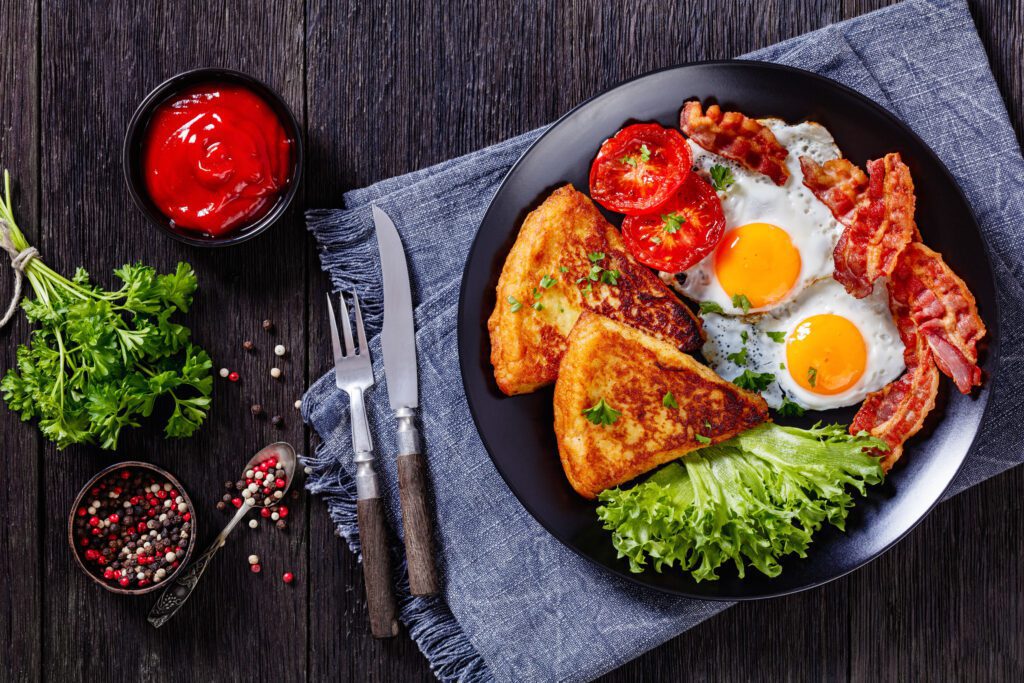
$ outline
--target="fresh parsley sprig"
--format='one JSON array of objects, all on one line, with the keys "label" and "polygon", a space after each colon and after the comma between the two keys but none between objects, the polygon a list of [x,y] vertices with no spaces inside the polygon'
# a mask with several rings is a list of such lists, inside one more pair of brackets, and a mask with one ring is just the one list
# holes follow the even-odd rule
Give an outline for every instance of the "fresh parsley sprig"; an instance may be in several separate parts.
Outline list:
[{"label": "fresh parsley sprig", "polygon": [[734,184],[735,179],[731,169],[722,165],[716,164],[711,167],[709,171],[711,179],[712,185],[716,191],[724,191]]},{"label": "fresh parsley sprig", "polygon": [[[37,325],[28,344],[17,348],[17,367],[9,369],[0,384],[5,402],[26,421],[38,417],[40,431],[61,449],[72,444],[95,444],[105,449],[115,450],[123,428],[139,426],[140,420],[151,415],[159,399],[172,401],[173,408],[163,430],[168,438],[191,436],[204,421],[211,403],[212,363],[206,352],[190,342],[190,330],[173,320],[176,313],[189,310],[198,281],[190,265],[180,262],[173,273],[159,275],[153,267],[128,263],[113,272],[123,285],[115,291],[106,291],[91,283],[87,272],[80,267],[69,280],[35,258],[26,266],[25,273],[36,297],[21,302],[27,318]],[[0,219],[7,224],[13,246],[20,251],[30,246],[14,220],[10,196],[10,177],[4,171],[4,195],[0,200]]]},{"label": "fresh parsley sprig", "polygon": [[602,396],[592,407],[582,410],[582,414],[587,420],[596,425],[603,426],[611,425],[618,421],[621,413],[610,406]]}]

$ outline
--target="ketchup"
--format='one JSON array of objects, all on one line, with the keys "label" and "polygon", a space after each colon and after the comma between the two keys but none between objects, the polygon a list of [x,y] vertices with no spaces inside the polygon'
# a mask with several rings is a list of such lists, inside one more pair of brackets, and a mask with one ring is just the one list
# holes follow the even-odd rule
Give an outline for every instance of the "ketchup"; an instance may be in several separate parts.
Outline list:
[{"label": "ketchup", "polygon": [[252,223],[270,211],[288,183],[294,142],[286,132],[282,122],[267,102],[251,90],[236,84],[210,83],[190,88],[167,100],[156,109],[147,128],[142,154],[143,172],[148,193],[155,204],[177,227],[217,237]]}]

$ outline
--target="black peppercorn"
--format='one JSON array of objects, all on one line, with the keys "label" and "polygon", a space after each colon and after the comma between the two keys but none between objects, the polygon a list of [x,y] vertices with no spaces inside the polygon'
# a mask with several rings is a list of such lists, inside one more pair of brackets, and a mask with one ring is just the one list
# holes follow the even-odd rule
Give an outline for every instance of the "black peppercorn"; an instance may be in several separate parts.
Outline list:
[{"label": "black peppercorn", "polygon": [[253,404],[250,409],[253,416],[260,416],[263,412],[263,407],[259,404]]},{"label": "black peppercorn", "polygon": [[250,340],[245,340],[243,343],[243,348],[247,351],[252,351],[255,347],[254,343]]},{"label": "black peppercorn", "polygon": [[282,428],[284,423],[282,416],[273,416],[271,420],[272,425],[277,428]]},{"label": "black peppercorn", "polygon": [[229,491],[234,489],[235,487],[234,482],[230,481],[225,481],[224,486],[225,489]]},{"label": "black peppercorn", "polygon": [[287,525],[285,521],[286,520],[280,519],[276,522],[276,527],[281,530],[285,529]]},{"label": "black peppercorn", "polygon": [[216,504],[216,509],[220,511],[222,511],[226,509],[226,503],[223,501],[218,501]]},{"label": "black peppercorn", "polygon": [[274,325],[273,320],[267,319],[263,321],[262,326],[264,330],[269,332],[274,329]]}]

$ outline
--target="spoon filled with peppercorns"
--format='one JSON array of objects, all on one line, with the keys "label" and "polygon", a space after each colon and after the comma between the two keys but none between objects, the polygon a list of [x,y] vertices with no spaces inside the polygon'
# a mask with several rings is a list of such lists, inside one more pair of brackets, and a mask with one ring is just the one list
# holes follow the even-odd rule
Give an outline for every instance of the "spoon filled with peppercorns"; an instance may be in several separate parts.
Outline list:
[{"label": "spoon filled with peppercorns", "polygon": [[293,447],[282,441],[265,447],[250,459],[244,468],[240,483],[244,483],[240,490],[236,513],[204,553],[200,555],[195,562],[174,579],[153,607],[147,619],[155,627],[161,627],[180,609],[194,590],[206,568],[216,553],[226,542],[229,535],[250,510],[257,507],[268,508],[278,505],[284,497],[293,481],[297,462],[296,454]]}]

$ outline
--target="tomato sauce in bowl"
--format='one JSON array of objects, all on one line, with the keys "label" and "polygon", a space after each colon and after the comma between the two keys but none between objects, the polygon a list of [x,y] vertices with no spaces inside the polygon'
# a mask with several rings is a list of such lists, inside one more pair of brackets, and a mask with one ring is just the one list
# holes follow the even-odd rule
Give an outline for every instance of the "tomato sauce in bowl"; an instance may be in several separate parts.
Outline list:
[{"label": "tomato sauce in bowl", "polygon": [[125,146],[125,173],[134,200],[153,222],[178,239],[192,244],[211,246],[236,243],[264,230],[280,216],[294,195],[301,166],[301,143],[297,124],[281,98],[262,83],[237,72],[215,69],[201,69],[176,76],[155,89],[141,104],[130,124]]},{"label": "tomato sauce in bowl", "polygon": [[291,150],[294,144],[276,114],[262,98],[243,86],[223,83],[211,83],[192,87],[161,104],[153,114],[146,131],[142,160],[147,191],[160,210],[179,227],[217,237],[266,215],[287,184],[290,171]]}]

